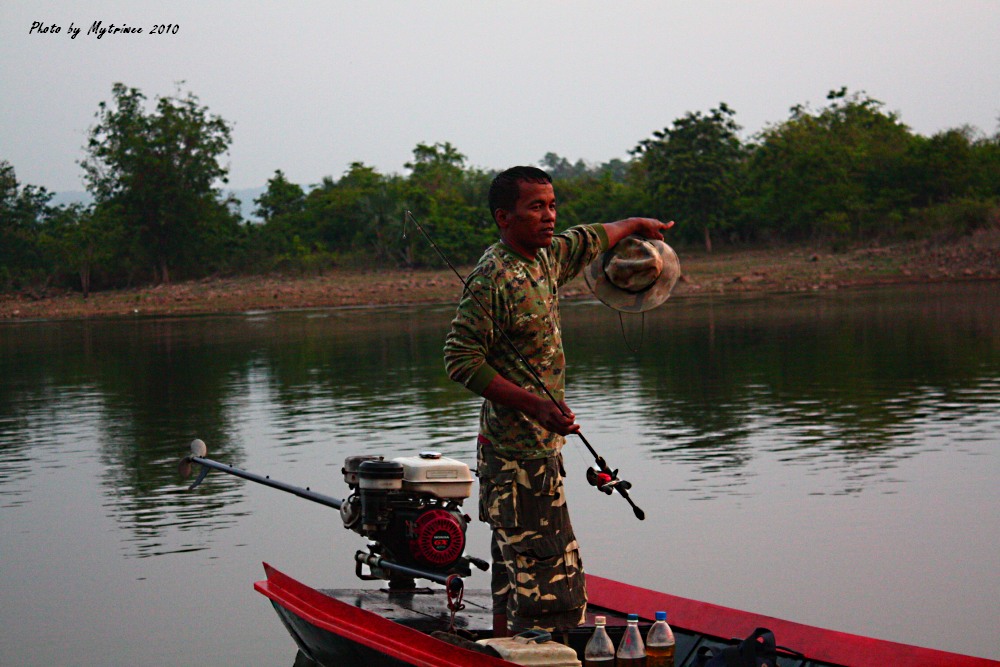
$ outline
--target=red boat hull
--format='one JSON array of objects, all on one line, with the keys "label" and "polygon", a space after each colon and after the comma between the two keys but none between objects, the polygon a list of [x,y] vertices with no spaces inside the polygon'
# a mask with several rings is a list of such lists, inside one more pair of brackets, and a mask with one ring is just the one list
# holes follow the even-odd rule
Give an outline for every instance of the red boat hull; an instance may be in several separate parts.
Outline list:
[{"label": "red boat hull", "polygon": [[[353,607],[296,581],[265,563],[266,581],[257,581],[253,587],[273,602],[284,623],[305,653],[322,664],[357,664],[418,665],[422,667],[457,667],[479,665],[486,667],[510,667],[511,663],[447,644],[417,630],[404,626],[366,610]],[[328,633],[347,641],[347,646],[329,643]],[[292,614],[306,623],[306,628],[282,612]],[[372,651],[391,660],[383,660]]]},{"label": "red boat hull", "polygon": [[885,667],[897,665],[909,667],[983,667],[1000,665],[997,661],[898,643],[809,626],[772,617],[742,611],[641,588],[588,574],[587,581],[589,604],[612,609],[634,609],[642,618],[653,618],[656,610],[669,609],[671,622],[704,635],[718,637],[747,637],[758,627],[766,627],[772,631],[780,644],[802,652],[813,661],[856,667]]},{"label": "red boat hull", "polygon": [[[766,627],[773,631],[780,644],[804,653],[807,658],[787,663],[806,666],[839,665],[854,667],[884,667],[894,665],[913,667],[1000,667],[1000,662],[828,630],[679,597],[633,586],[588,574],[589,606],[599,614],[604,610],[621,615],[637,611],[642,618],[652,619],[656,610],[669,609],[671,624],[678,628],[678,667],[691,663],[695,645],[718,644],[731,638],[748,636],[756,627]],[[255,582],[255,589],[270,599],[282,620],[304,654],[323,665],[364,665],[370,667],[413,665],[424,667],[511,667],[511,663],[443,642],[418,629],[385,617],[358,604],[352,605],[309,587],[265,564],[267,580]],[[687,637],[682,648],[682,633]]]}]

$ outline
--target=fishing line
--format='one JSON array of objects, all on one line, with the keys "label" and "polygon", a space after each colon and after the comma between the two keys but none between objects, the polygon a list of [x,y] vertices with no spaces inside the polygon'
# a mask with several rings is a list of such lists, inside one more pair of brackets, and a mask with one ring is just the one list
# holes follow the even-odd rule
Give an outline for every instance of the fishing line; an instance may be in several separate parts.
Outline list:
[{"label": "fishing line", "polygon": [[[507,334],[493,315],[470,288],[468,282],[448,259],[411,212],[407,210],[404,217],[403,228],[403,238],[406,239],[407,222],[412,222],[431,246],[462,283],[464,289],[491,321],[503,339],[529,371],[533,378],[548,398],[564,416],[569,417],[562,405],[557,401],[535,368],[521,352]],[[615,490],[630,504],[636,517],[643,521],[645,517],[644,511],[638,507],[630,497],[627,490],[631,488],[631,483],[618,478],[618,470],[611,469],[580,431],[576,433],[595,460],[599,470],[588,468],[587,475],[588,481],[602,492],[610,494]]]}]

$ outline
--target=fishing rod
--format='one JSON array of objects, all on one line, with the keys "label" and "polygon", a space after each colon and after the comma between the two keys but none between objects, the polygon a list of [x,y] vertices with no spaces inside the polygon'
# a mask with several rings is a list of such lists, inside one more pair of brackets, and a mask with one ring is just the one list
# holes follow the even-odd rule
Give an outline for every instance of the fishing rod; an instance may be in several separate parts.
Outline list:
[{"label": "fishing rod", "polygon": [[[406,222],[412,222],[439,256],[454,273],[462,284],[464,289],[492,322],[504,340],[527,369],[548,398],[565,417],[569,418],[566,410],[553,395],[531,362],[523,355],[492,314],[470,288],[468,282],[451,262],[408,209],[405,213],[403,235],[406,239]],[[628,492],[632,483],[618,478],[618,468],[613,471],[581,432],[576,433],[594,458],[598,469],[587,467],[587,482],[610,496],[615,490],[630,504],[637,519],[644,520],[646,514],[631,498]]]}]

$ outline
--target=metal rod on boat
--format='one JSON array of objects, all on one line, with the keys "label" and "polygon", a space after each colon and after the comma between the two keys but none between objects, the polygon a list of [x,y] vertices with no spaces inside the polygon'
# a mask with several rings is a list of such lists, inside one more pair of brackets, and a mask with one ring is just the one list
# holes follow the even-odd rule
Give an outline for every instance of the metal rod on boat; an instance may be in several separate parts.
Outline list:
[{"label": "metal rod on boat", "polygon": [[225,464],[203,457],[208,450],[202,440],[194,440],[191,445],[193,454],[181,460],[182,473],[186,464],[189,468],[191,463],[196,463],[204,467],[197,478],[188,490],[196,488],[204,478],[209,469],[215,469],[251,481],[287,492],[305,499],[340,510],[343,500],[312,491],[308,487],[304,488],[273,479],[268,476],[262,476]]},{"label": "metal rod on boat", "polygon": [[[412,222],[440,257],[455,274],[465,289],[483,312],[491,320],[503,339],[529,371],[533,378],[553,404],[566,416],[566,412],[562,405],[556,400],[539,374],[529,360],[524,356],[485,306],[469,288],[468,283],[411,213],[408,209],[404,218],[404,238],[406,221]],[[580,431],[576,433],[594,458],[600,472],[608,478],[607,483],[595,484],[599,490],[609,494],[615,489],[630,504],[637,519],[644,520],[644,511],[636,505],[629,495],[628,490],[632,484],[617,478],[617,470],[612,470]]]},{"label": "metal rod on boat", "polygon": [[355,559],[358,563],[366,565],[372,568],[381,568],[416,578],[422,578],[446,586],[453,595],[461,591],[465,584],[460,576],[433,573],[397,564],[373,554],[360,550],[356,552]]}]

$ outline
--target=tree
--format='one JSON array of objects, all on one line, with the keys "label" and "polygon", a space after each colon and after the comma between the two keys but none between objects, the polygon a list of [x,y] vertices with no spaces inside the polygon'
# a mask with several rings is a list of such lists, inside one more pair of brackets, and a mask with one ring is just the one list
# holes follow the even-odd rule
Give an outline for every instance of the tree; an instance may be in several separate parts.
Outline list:
[{"label": "tree", "polygon": [[262,195],[253,201],[257,206],[254,213],[266,222],[280,216],[300,213],[304,209],[305,201],[305,194],[301,186],[289,182],[281,170],[276,170],[274,177],[268,180],[267,189]]},{"label": "tree", "polygon": [[[484,171],[464,169],[466,157],[448,142],[432,144],[418,144],[413,151],[414,159],[404,165],[412,171],[408,178],[405,198],[409,208],[451,261],[461,263],[474,262],[495,238],[495,229],[484,205],[490,180]],[[436,255],[417,232],[409,235],[402,249],[403,263],[408,267],[437,261]]]},{"label": "tree", "polygon": [[930,137],[915,137],[910,146],[907,176],[914,194],[914,202],[921,207],[948,202],[958,198],[979,195],[989,195],[989,188],[980,187],[985,182],[982,176],[986,171],[979,169],[980,157],[985,141],[976,139],[973,128],[965,127],[940,132]]},{"label": "tree", "polygon": [[611,170],[604,170],[600,176],[590,175],[558,182],[556,189],[558,207],[557,226],[560,231],[579,224],[598,224],[612,221],[635,215],[642,215],[645,207],[643,193],[630,184],[618,181]]},{"label": "tree", "polygon": [[49,265],[39,242],[39,235],[43,225],[53,211],[50,202],[53,196],[45,188],[19,184],[13,165],[4,160],[0,160],[0,288],[27,283],[48,276]]},{"label": "tree", "polygon": [[568,159],[553,152],[547,152],[539,164],[551,177],[555,181],[578,179],[590,175],[590,170],[584,160],[578,159],[576,163],[571,163]]},{"label": "tree", "polygon": [[723,102],[705,116],[700,112],[688,113],[663,130],[655,132],[652,139],[643,140],[633,151],[640,162],[639,172],[646,191],[656,206],[660,217],[694,223],[701,230],[706,250],[712,251],[712,232],[725,226],[729,220],[739,189],[739,175],[745,151],[737,134],[740,128],[734,121],[735,112]]},{"label": "tree", "polygon": [[378,233],[382,223],[381,216],[383,211],[380,205],[385,191],[383,178],[375,169],[360,162],[353,162],[339,181],[325,180],[323,186],[313,191],[307,199],[307,212],[305,218],[306,237],[326,248],[340,252],[359,250],[368,246],[364,236],[370,232]]},{"label": "tree", "polygon": [[556,181],[570,181],[584,179],[601,179],[606,176],[615,182],[623,182],[626,177],[628,166],[626,162],[616,158],[596,166],[592,166],[582,159],[578,159],[575,164],[553,152],[548,152],[538,164]]},{"label": "tree", "polygon": [[234,233],[237,223],[232,216],[221,215],[217,183],[225,183],[228,169],[219,161],[231,143],[231,125],[220,117],[211,115],[191,92],[185,97],[159,97],[152,113],[145,110],[145,97],[138,89],[115,83],[112,103],[101,102],[95,116],[97,123],[90,130],[86,157],[82,162],[88,185],[98,208],[119,212],[131,247],[150,268],[155,280],[169,283],[172,265],[195,267],[217,244],[220,234]]},{"label": "tree", "polygon": [[97,210],[76,203],[55,209],[39,237],[39,243],[53,265],[53,273],[68,278],[73,274],[78,278],[84,299],[88,298],[92,289],[94,273],[108,269],[115,254],[122,228],[116,224],[114,217],[107,215],[108,208]]},{"label": "tree", "polygon": [[403,165],[411,171],[411,180],[418,183],[432,191],[453,186],[456,179],[460,177],[465,165],[466,156],[462,154],[450,142],[438,143],[431,145],[420,143],[413,149],[413,160]]},{"label": "tree", "polygon": [[0,160],[0,212],[4,215],[3,220],[6,221],[17,195],[18,185],[14,168],[7,160]]},{"label": "tree", "polygon": [[354,162],[338,184],[340,188],[347,190],[353,198],[355,212],[353,221],[355,234],[353,240],[353,247],[369,257],[373,255],[376,260],[383,262],[406,263],[401,250],[406,246],[400,231],[406,208],[405,201],[406,183],[399,175],[385,176],[360,162]]},{"label": "tree", "polygon": [[845,88],[828,93],[829,106],[815,113],[800,105],[793,107],[788,121],[763,131],[748,163],[748,213],[760,226],[773,229],[789,239],[820,238],[841,240],[892,231],[886,224],[908,209],[912,196],[912,185],[905,166],[912,143],[912,135],[894,113],[884,112],[882,103],[861,93],[849,95]]},{"label": "tree", "polygon": [[977,140],[974,145],[974,152],[977,169],[977,191],[984,197],[992,198],[996,201],[1000,201],[1000,130],[992,136]]}]

